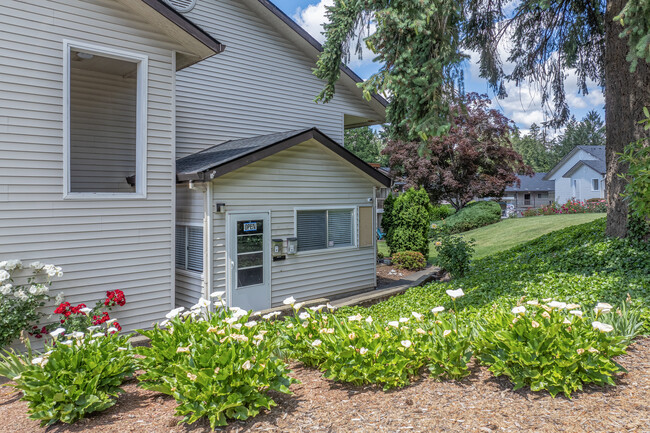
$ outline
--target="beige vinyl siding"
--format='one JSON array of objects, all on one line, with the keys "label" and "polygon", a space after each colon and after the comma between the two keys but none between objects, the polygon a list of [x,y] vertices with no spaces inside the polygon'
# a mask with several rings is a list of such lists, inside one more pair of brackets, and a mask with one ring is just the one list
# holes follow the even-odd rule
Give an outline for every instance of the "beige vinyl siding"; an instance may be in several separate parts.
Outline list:
[{"label": "beige vinyl siding", "polygon": [[[19,258],[27,262],[34,260],[54,263],[63,267],[65,276],[55,282],[54,289],[64,291],[67,301],[92,305],[109,290],[120,289],[126,293],[127,305],[113,311],[126,331],[149,326],[164,315],[172,305],[173,273],[173,190],[174,186],[173,97],[173,50],[182,49],[116,0],[81,1],[77,0],[8,0],[3,2],[0,22],[0,155],[0,259]],[[65,39],[143,54],[149,57],[147,164],[147,199],[115,199],[63,200],[63,43]]]},{"label": "beige vinyl siding", "polygon": [[[227,211],[271,211],[271,238],[285,238],[294,236],[294,213],[297,208],[318,208],[367,206],[375,185],[371,179],[325,147],[313,139],[220,177],[213,182],[213,201],[225,203]],[[375,287],[374,246],[361,248],[356,247],[332,248],[325,250],[304,252],[273,263],[271,280],[273,305],[281,304],[286,297],[293,296],[300,300],[340,294]],[[213,214],[213,250],[214,264],[213,291],[226,290],[226,214]]]},{"label": "beige vinyl siding", "polygon": [[[204,206],[205,192],[197,189],[189,189],[188,184],[184,184],[176,186],[176,224],[181,225],[188,224],[198,226],[203,226],[204,222]],[[182,306],[188,308],[195,304],[202,295],[204,279],[202,273],[176,269],[175,282],[175,302],[176,306]],[[204,186],[197,186],[201,188]]]},{"label": "beige vinyl siding", "polygon": [[223,53],[192,66],[177,74],[177,156],[182,157],[223,141],[316,126],[336,142],[343,143],[343,115],[348,114],[369,118],[380,118],[366,103],[343,86],[337,86],[337,96],[328,104],[317,104],[313,100],[322,89],[323,83],[311,74],[316,62],[240,0],[200,0],[186,16],[228,47]]}]

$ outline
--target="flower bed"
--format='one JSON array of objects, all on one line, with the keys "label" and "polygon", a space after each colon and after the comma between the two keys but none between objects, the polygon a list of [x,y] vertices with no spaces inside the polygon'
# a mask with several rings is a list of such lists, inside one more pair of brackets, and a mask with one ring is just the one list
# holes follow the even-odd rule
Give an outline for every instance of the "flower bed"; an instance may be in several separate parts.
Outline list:
[{"label": "flower bed", "polygon": [[586,213],[603,213],[607,211],[606,203],[604,199],[601,199],[581,201],[575,199],[571,199],[564,204],[560,205],[554,202],[552,204],[526,210],[522,212],[522,216],[525,217],[545,215],[567,214]]}]

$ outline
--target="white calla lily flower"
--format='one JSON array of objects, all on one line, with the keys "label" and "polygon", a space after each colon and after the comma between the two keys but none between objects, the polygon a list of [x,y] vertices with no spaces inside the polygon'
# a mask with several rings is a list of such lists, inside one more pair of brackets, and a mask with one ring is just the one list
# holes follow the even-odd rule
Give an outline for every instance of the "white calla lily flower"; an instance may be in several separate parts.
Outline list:
[{"label": "white calla lily flower", "polygon": [[459,289],[455,290],[446,290],[446,294],[452,298],[452,299],[456,299],[461,297],[464,296],[464,293],[462,289]]}]

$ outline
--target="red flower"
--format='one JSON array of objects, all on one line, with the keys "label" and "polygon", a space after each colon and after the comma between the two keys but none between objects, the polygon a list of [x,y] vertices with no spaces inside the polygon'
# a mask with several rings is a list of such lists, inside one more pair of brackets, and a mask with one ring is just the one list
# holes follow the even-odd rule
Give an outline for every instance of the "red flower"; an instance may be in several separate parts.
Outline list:
[{"label": "red flower", "polygon": [[124,294],[121,290],[117,289],[113,291],[106,291],[106,298],[103,305],[111,307],[117,305],[121,306],[125,305],[125,298]]}]

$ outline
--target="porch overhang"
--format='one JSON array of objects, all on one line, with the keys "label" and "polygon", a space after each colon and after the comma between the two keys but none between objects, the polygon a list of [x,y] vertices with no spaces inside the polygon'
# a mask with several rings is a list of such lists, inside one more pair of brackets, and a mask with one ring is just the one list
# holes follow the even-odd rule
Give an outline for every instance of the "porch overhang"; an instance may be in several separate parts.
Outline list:
[{"label": "porch overhang", "polygon": [[313,139],[327,148],[345,160],[383,186],[391,187],[391,179],[362,160],[315,128],[284,132],[236,140],[228,141],[180,159],[176,161],[177,182],[181,183],[189,181],[209,181],[304,142]]}]

